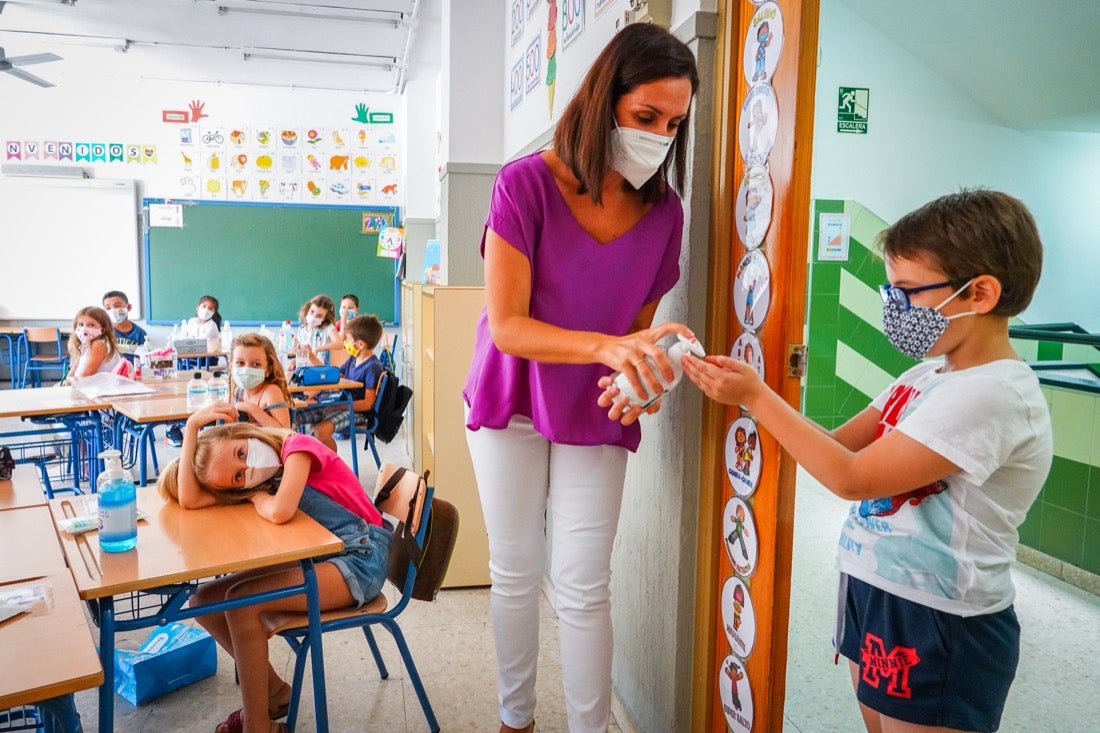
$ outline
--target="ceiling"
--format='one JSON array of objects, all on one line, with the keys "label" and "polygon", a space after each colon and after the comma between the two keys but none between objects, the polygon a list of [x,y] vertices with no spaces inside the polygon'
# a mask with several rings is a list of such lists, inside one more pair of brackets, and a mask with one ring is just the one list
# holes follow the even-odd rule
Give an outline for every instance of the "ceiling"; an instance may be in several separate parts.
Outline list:
[{"label": "ceiling", "polygon": [[993,114],[1002,124],[1017,129],[1043,129],[1100,133],[1100,0],[1060,0],[1054,4],[1029,0],[837,0]]},{"label": "ceiling", "polygon": [[[0,0],[0,43],[9,57],[51,52],[63,59],[20,68],[59,86],[138,78],[401,93],[406,82],[420,74],[434,75],[439,63],[439,0],[146,0]],[[8,74],[0,74],[0,96],[14,84],[28,84]]]}]

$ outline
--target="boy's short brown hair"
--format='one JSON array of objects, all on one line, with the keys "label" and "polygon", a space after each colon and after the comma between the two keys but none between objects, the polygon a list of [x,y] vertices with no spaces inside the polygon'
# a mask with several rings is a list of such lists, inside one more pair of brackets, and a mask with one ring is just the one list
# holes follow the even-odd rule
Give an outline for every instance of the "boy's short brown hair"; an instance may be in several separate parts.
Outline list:
[{"label": "boy's short brown hair", "polygon": [[985,274],[996,276],[1002,287],[1001,298],[990,314],[1007,317],[1017,315],[1028,306],[1039,281],[1043,258],[1042,245],[1034,219],[1022,201],[999,191],[977,189],[965,190],[938,198],[905,215],[880,235],[879,242],[886,257],[909,260],[923,258],[946,275],[953,287],[960,288],[971,278]]},{"label": "boy's short brown hair", "polygon": [[375,348],[381,339],[383,330],[380,320],[373,314],[358,315],[347,322],[347,332],[353,340],[361,340],[371,349]]}]

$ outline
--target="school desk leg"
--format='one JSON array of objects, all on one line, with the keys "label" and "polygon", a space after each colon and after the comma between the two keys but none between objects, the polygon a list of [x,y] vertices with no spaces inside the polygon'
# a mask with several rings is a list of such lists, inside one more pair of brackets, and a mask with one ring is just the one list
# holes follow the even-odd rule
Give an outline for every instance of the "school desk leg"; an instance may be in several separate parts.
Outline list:
[{"label": "school desk leg", "polygon": [[101,665],[103,669],[104,680],[99,689],[99,733],[113,733],[114,691],[114,639],[115,633],[114,600],[113,595],[97,600],[100,632],[100,651]]},{"label": "school desk leg", "polygon": [[315,705],[316,729],[318,733],[328,733],[327,708],[327,699],[320,622],[319,595],[314,567],[312,560],[307,559],[301,561],[306,587],[309,631],[310,656],[312,664]]}]

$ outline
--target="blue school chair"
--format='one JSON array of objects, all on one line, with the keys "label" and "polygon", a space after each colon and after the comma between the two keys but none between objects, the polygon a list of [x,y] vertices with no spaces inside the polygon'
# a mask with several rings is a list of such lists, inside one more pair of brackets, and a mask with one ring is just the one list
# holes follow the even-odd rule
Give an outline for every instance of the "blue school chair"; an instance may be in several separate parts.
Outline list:
[{"label": "blue school chair", "polygon": [[57,372],[57,382],[62,379],[69,365],[69,356],[62,342],[60,328],[38,327],[24,329],[22,339],[22,370],[19,387],[26,388],[28,375],[32,377],[32,387],[42,387],[42,372]]},{"label": "blue school chair", "polygon": [[[398,617],[413,597],[433,600],[445,576],[450,559],[449,551],[440,562],[424,563],[424,568],[419,567],[435,521],[443,522],[456,532],[458,521],[457,510],[448,502],[434,499],[434,487],[427,486],[426,481],[417,477],[416,493],[412,498],[394,491],[392,504],[407,503],[408,515],[403,508],[379,502],[378,509],[392,516],[405,516],[410,519],[415,515],[412,507],[424,498],[418,526],[406,533],[406,521],[399,522],[391,546],[388,578],[401,592],[393,607],[389,607],[385,592],[358,608],[330,611],[321,613],[321,633],[358,627],[362,629],[381,678],[387,679],[389,674],[372,631],[373,625],[380,625],[392,635],[421,706],[431,733],[437,733],[440,729],[403,633],[397,622]],[[309,648],[308,617],[306,613],[267,613],[262,616],[270,637],[278,634],[288,642],[295,654],[292,696],[287,719],[288,728],[293,731],[299,704]],[[436,542],[447,542],[446,533],[441,533]],[[454,538],[452,533],[449,537],[451,552]],[[438,511],[440,520],[431,516]]]}]

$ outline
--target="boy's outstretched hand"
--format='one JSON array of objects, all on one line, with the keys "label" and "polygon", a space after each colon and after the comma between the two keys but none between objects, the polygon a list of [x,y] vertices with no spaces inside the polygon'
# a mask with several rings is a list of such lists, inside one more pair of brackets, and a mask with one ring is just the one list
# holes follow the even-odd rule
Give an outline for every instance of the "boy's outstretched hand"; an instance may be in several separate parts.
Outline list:
[{"label": "boy's outstretched hand", "polygon": [[763,385],[755,369],[745,362],[722,355],[708,355],[703,361],[691,355],[685,355],[682,361],[684,374],[710,398],[723,404],[738,405],[747,405],[756,390]]}]

